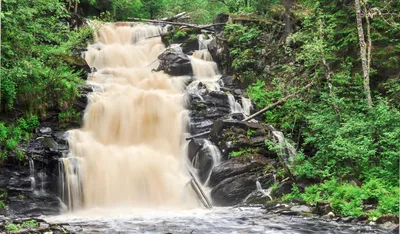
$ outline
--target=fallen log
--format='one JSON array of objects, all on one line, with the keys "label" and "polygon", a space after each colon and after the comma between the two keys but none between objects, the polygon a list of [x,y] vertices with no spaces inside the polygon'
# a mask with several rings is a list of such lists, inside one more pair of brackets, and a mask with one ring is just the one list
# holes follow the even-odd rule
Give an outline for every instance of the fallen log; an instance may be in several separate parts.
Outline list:
[{"label": "fallen log", "polygon": [[189,173],[192,178],[192,179],[190,182],[191,185],[194,190],[198,196],[200,200],[207,209],[212,209],[212,205],[211,203],[205,194],[201,187],[196,178],[192,173],[188,167],[187,169]]},{"label": "fallen log", "polygon": [[154,20],[138,18],[127,18],[128,20],[135,21],[140,21],[154,23],[168,24],[180,26],[184,26],[199,29],[204,29],[211,30],[207,28],[209,28],[214,26],[225,25],[227,24],[225,23],[220,23],[205,25],[198,25],[186,23],[177,22],[173,22],[164,20]]},{"label": "fallen log", "polygon": [[[289,95],[270,105],[251,115],[242,120],[243,121],[248,121],[271,109],[275,108],[277,106],[282,104],[288,100],[289,99],[297,95],[297,94],[310,87],[314,84],[311,83],[305,86],[301,89],[294,93]],[[186,140],[188,140],[202,136],[209,134],[212,131],[207,131],[205,132],[191,136],[186,138]]]},{"label": "fallen log", "polygon": [[164,18],[163,18],[159,20],[166,21],[172,21],[182,18],[185,14],[186,16],[186,12],[181,12],[181,13],[174,15],[176,16]]}]

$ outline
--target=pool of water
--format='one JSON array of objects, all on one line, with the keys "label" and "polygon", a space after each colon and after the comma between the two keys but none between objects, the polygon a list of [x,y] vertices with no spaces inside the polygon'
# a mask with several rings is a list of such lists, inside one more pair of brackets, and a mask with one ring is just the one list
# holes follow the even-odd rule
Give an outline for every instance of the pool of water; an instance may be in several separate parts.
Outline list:
[{"label": "pool of water", "polygon": [[60,224],[68,230],[78,233],[167,233],[180,234],[219,233],[223,234],[228,233],[264,233],[268,234],[291,233],[333,233],[337,234],[370,233],[390,233],[389,231],[380,229],[376,226],[366,225],[349,224],[334,222],[330,222],[314,218],[310,218],[291,216],[284,216],[269,214],[263,209],[259,208],[215,208],[211,210],[200,210],[172,211],[162,210],[156,211],[136,210],[116,209],[110,210],[94,209],[57,216],[47,217],[43,217],[47,222],[55,224]]}]

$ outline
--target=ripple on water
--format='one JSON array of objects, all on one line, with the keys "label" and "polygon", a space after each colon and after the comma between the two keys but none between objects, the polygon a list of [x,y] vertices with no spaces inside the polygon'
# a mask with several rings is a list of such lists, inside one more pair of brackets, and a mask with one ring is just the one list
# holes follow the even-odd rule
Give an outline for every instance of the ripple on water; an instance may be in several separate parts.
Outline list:
[{"label": "ripple on water", "polygon": [[283,233],[287,234],[291,233],[295,234],[318,233],[348,234],[359,233],[389,233],[388,231],[379,229],[373,226],[365,225],[346,224],[334,222],[328,222],[313,218],[274,215],[265,213],[265,210],[258,208],[234,208],[230,207],[222,208],[217,207],[212,210],[195,210],[175,211],[161,210],[157,211],[117,209],[109,210],[95,209],[57,216],[41,217],[50,223],[57,224],[62,224],[67,229],[77,233],[172,233],[177,234],[190,233],[194,234],[205,233],[219,233],[223,234],[228,233],[236,234],[253,233],[278,234]]}]

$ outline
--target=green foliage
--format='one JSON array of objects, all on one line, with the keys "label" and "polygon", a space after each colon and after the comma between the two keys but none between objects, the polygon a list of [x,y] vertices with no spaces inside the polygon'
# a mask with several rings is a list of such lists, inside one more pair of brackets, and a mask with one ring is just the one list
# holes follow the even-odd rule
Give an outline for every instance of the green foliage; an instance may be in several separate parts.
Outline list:
[{"label": "green foliage", "polygon": [[[306,187],[304,193],[301,193],[298,187],[294,185],[292,189],[292,193],[285,195],[284,200],[289,201],[295,199],[301,199],[309,205],[316,205],[317,202],[327,202],[331,204],[334,213],[343,215],[357,217],[364,214],[368,215],[370,219],[374,221],[383,215],[388,214],[399,214],[399,202],[398,204],[399,191],[397,186],[392,186],[382,179],[372,178],[360,187],[349,183],[340,183],[334,179],[328,180],[320,184],[316,184]],[[372,199],[377,201],[377,209],[372,211],[366,211],[362,206]]]},{"label": "green foliage", "polygon": [[239,24],[229,24],[225,26],[225,30],[224,37],[226,38],[228,47],[230,48],[230,59],[232,60],[231,65],[232,69],[236,72],[236,75],[240,75],[240,79],[246,83],[250,82],[263,77],[263,73],[258,69],[257,65],[263,50],[262,45],[258,43],[262,33],[262,29],[256,25],[250,26],[246,26]]},{"label": "green foliage", "polygon": [[2,201],[0,201],[0,209],[2,209],[6,208],[6,206],[4,202]]},{"label": "green foliage", "polygon": [[20,225],[16,225],[16,224],[11,223],[6,225],[6,230],[9,231],[17,231],[21,229],[22,227]]},{"label": "green foliage", "polygon": [[38,225],[37,221],[33,220],[28,220],[30,221],[26,221],[22,223],[22,226],[26,228],[35,227],[39,226]]},{"label": "green foliage", "polygon": [[77,94],[77,84],[82,82],[79,77],[79,73],[74,71],[61,57],[72,53],[72,48],[82,42],[81,31],[70,31],[67,24],[63,24],[61,20],[69,17],[63,2],[56,0],[37,0],[33,1],[9,0],[3,3],[2,7],[3,13],[1,17],[2,22],[1,69],[1,110],[13,110],[16,106],[26,109],[33,114],[45,114],[45,110],[50,107],[62,108],[70,103]]},{"label": "green foliage", "polygon": [[187,36],[187,32],[183,31],[177,31],[173,36],[174,39],[177,39],[182,38]]},{"label": "green foliage", "polygon": [[23,228],[28,228],[28,229],[33,227],[37,227],[39,224],[34,220],[29,220],[22,223],[23,224],[18,224],[10,223],[6,225],[6,230],[10,232],[15,231],[17,231]]},{"label": "green foliage", "polygon": [[17,159],[21,161],[25,160],[25,155],[23,151],[17,148],[18,144],[29,139],[32,133],[39,125],[39,121],[37,117],[32,115],[25,118],[19,118],[16,124],[10,124],[8,125],[3,122],[0,122],[0,144],[2,151],[1,158],[4,160],[7,156],[7,152],[15,151]]},{"label": "green foliage", "polygon": [[247,138],[250,139],[256,132],[256,130],[248,129],[247,132]]},{"label": "green foliage", "polygon": [[254,149],[250,148],[242,148],[237,151],[233,151],[229,153],[229,156],[232,157],[238,157],[253,153],[254,153]]}]

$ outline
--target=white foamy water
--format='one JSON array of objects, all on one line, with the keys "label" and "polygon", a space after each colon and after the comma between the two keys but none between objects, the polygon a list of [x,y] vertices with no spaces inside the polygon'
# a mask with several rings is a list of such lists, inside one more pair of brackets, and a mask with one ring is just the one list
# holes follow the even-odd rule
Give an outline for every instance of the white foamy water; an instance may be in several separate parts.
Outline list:
[{"label": "white foamy water", "polygon": [[84,116],[82,128],[70,131],[70,154],[61,160],[61,197],[70,210],[89,209],[97,207],[111,209],[118,207],[146,208],[157,209],[165,208],[182,209],[196,208],[200,206],[197,196],[188,184],[190,177],[187,171],[184,159],[187,155],[181,144],[187,120],[187,112],[183,107],[183,83],[162,72],[151,72],[159,65],[153,62],[165,48],[158,36],[163,31],[161,27],[146,25],[105,24],[97,31],[95,44],[89,46],[85,58],[89,65],[98,71],[89,76],[89,83],[96,86],[94,92],[90,94],[87,108]]}]

